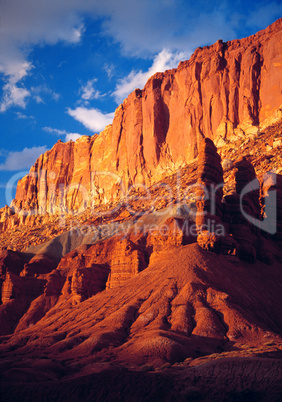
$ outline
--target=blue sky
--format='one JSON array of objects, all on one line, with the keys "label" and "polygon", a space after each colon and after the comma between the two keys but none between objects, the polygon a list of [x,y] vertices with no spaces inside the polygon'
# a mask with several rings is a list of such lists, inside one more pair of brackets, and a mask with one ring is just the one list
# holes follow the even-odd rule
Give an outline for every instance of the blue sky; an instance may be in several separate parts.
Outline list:
[{"label": "blue sky", "polygon": [[59,138],[63,141],[74,140],[81,135],[92,135],[99,132],[112,121],[114,110],[134,88],[142,88],[149,77],[155,72],[177,67],[179,61],[187,59],[197,47],[214,43],[217,39],[230,40],[248,36],[267,26],[282,16],[282,5],[280,0],[234,1],[148,0],[2,0],[0,4],[1,21],[0,36],[0,122],[1,126],[0,147],[0,207],[10,203],[16,181],[26,173],[39,155],[52,147]]}]

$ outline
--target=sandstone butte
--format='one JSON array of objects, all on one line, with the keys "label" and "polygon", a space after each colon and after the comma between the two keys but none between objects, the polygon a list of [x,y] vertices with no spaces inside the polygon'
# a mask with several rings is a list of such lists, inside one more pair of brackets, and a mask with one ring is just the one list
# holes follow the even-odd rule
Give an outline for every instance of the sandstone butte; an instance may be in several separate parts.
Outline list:
[{"label": "sandstone butte", "polygon": [[[0,291],[0,394],[4,401],[104,400],[111,401],[282,400],[282,308],[281,304],[282,236],[282,103],[282,19],[248,38],[197,49],[189,61],[181,62],[177,69],[155,74],[142,90],[135,90],[116,111],[113,123],[100,134],[65,143],[60,142],[38,159],[28,175],[19,182],[15,201],[1,210]],[[138,186],[130,190],[132,196],[126,205],[119,201],[131,185],[140,183],[150,187],[152,199],[146,198]],[[268,205],[275,193],[276,211],[272,213],[275,204]],[[187,189],[192,184],[193,191],[188,194]],[[168,198],[167,187],[172,191]]]}]

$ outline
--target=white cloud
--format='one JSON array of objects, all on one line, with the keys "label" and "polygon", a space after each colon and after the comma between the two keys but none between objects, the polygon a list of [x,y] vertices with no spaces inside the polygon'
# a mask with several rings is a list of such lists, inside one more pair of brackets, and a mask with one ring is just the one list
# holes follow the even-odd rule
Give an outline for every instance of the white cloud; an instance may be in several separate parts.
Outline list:
[{"label": "white cloud", "polygon": [[53,100],[57,102],[60,98],[60,94],[59,94],[54,91],[52,91],[51,96]]},{"label": "white cloud", "polygon": [[33,165],[36,160],[41,154],[46,152],[47,150],[46,146],[41,146],[39,147],[25,148],[21,151],[9,152],[4,163],[0,164],[0,171],[14,171],[18,170],[29,169]]},{"label": "white cloud", "polygon": [[36,103],[40,104],[45,104],[46,98],[49,99],[51,99],[57,102],[59,100],[60,96],[59,94],[49,88],[45,85],[41,85],[39,86],[35,86],[31,87],[30,92],[30,94],[36,102]]},{"label": "white cloud", "polygon": [[[56,1],[52,0],[45,2],[30,0],[2,0],[1,5],[1,49],[0,72],[4,75],[5,84],[3,88],[3,96],[0,105],[0,111],[5,112],[9,107],[17,106],[25,109],[28,98],[31,96],[29,89],[23,87],[22,82],[25,77],[30,74],[33,68],[32,64],[27,60],[29,52],[35,44],[41,43],[54,44],[61,40],[67,43],[78,43],[83,32],[84,27],[81,18],[78,13],[74,12],[73,6],[66,16],[66,6],[65,1],[60,0]],[[78,0],[74,2],[78,4]]]},{"label": "white cloud", "polygon": [[44,104],[44,102],[41,96],[37,95],[33,95],[35,96],[33,97],[37,104]]},{"label": "white cloud", "polygon": [[30,92],[24,88],[20,87],[15,84],[9,82],[4,85],[3,90],[3,96],[2,101],[0,105],[0,110],[1,112],[5,112],[6,110],[12,106],[17,106],[23,108],[27,107],[26,106],[26,102],[28,97],[30,97]]},{"label": "white cloud", "polygon": [[[12,54],[5,54],[5,47],[2,51],[2,56],[0,64],[0,71],[4,73],[5,75],[9,76],[9,84],[14,85],[20,81],[31,71],[33,67],[31,63],[26,61],[23,56],[20,52],[16,52]],[[1,41],[4,42],[4,40]]]},{"label": "white cloud", "polygon": [[124,98],[136,88],[143,88],[146,82],[151,76],[157,72],[162,72],[173,67],[176,67],[179,61],[186,59],[189,55],[182,52],[173,53],[165,49],[164,49],[155,57],[152,65],[149,70],[145,72],[132,70],[128,76],[120,80],[119,81],[113,94],[114,97],[117,103],[122,102]]},{"label": "white cloud", "polygon": [[98,81],[97,80],[95,77],[94,79],[90,80],[87,81],[86,85],[82,86],[80,90],[81,96],[81,98],[85,101],[87,101],[95,99],[97,100],[98,99],[105,96],[99,91],[94,88],[94,84]]},{"label": "white cloud", "polygon": [[114,64],[112,63],[106,63],[105,62],[104,69],[106,72],[109,79],[110,80],[113,76],[115,68]]},{"label": "white cloud", "polygon": [[76,141],[79,137],[80,139],[81,135],[76,133],[69,133],[67,134],[66,135],[65,140],[66,142],[71,140],[72,141]]},{"label": "white cloud", "polygon": [[[78,44],[85,30],[83,17],[102,21],[100,34],[111,38],[113,42],[119,44],[124,54],[130,57],[138,56],[150,59],[165,49],[175,54],[182,52],[189,53],[196,47],[214,42],[218,39],[229,40],[234,38],[244,29],[249,31],[253,23],[248,21],[251,12],[246,9],[251,6],[242,0],[231,1],[216,0],[212,1],[202,0],[195,2],[191,0],[156,0],[152,1],[144,0],[135,1],[129,0],[67,0],[52,0],[46,1],[24,0],[1,0],[1,50],[0,71],[5,78],[4,98],[1,105],[2,112],[13,106],[25,107],[27,101],[30,96],[28,89],[18,85],[27,75],[32,73],[33,66],[28,59],[33,46],[40,44],[53,45],[61,41],[67,44]],[[266,4],[265,0],[258,0],[251,5],[252,15],[252,21],[256,21],[256,29],[264,28],[266,24],[281,16],[281,0],[276,0]],[[142,82],[142,78],[138,71],[127,79],[138,82]],[[108,68],[108,76],[111,77],[112,71]]]},{"label": "white cloud", "polygon": [[15,113],[18,119],[22,119],[24,120],[29,119],[33,120],[35,119],[34,116],[28,115],[26,115],[20,112],[17,112]]},{"label": "white cloud", "polygon": [[88,109],[84,107],[78,107],[73,110],[68,108],[68,114],[81,123],[90,130],[94,132],[100,132],[109,124],[111,124],[115,113],[104,113],[97,109],[91,108],[93,109]]},{"label": "white cloud", "polygon": [[[2,59],[0,69],[7,75],[15,75],[14,65],[16,60],[23,65],[26,61],[28,50],[27,45],[32,46],[39,43],[56,44],[59,40],[71,44],[79,42],[85,31],[83,18],[86,14],[89,18],[102,20],[102,34],[110,36],[115,42],[120,43],[123,49],[127,54],[149,56],[158,53],[164,48],[179,51],[189,51],[195,47],[204,44],[203,41],[210,43],[221,37],[225,40],[233,38],[238,27],[232,16],[236,13],[240,18],[241,24],[248,25],[248,17],[247,8],[244,0],[230,1],[215,0],[211,2],[202,0],[195,2],[191,0],[156,0],[152,1],[144,0],[135,1],[129,0],[91,0],[57,0],[41,1],[27,0],[1,0],[1,31]],[[252,6],[252,13],[259,15],[267,15],[274,19],[281,15],[281,2],[278,0],[268,3],[263,0],[257,0]]]},{"label": "white cloud", "polygon": [[[129,0],[124,0],[119,2],[111,1],[106,3],[111,3],[111,10],[107,9],[109,16],[103,23],[103,28],[104,32],[113,38],[116,42],[121,44],[123,52],[128,55],[146,57],[158,53],[165,48],[175,51],[191,51],[197,46],[210,43],[219,39],[218,34],[225,39],[232,39],[235,34],[235,30],[231,23],[230,15],[232,14],[233,2],[228,7],[224,7],[225,2],[221,0],[215,0],[211,3],[206,0],[198,0],[197,2],[186,0],[167,0],[143,1],[133,2]],[[205,43],[202,42],[202,31],[208,31],[208,35],[204,35]],[[200,24],[202,18],[208,20],[208,24],[204,25]]]},{"label": "white cloud", "polygon": [[66,142],[71,140],[74,141],[75,141],[83,135],[76,133],[72,133],[68,132],[65,130],[60,130],[55,128],[47,127],[43,127],[43,129],[44,131],[49,133],[54,134],[61,137],[64,136]]}]

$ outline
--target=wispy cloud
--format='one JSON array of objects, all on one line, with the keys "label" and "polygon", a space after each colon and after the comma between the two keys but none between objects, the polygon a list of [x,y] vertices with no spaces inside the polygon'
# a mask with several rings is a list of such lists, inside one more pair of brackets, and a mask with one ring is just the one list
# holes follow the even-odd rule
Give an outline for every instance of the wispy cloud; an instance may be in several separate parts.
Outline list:
[{"label": "wispy cloud", "polygon": [[68,109],[68,114],[81,123],[87,128],[93,132],[100,132],[109,124],[111,124],[115,113],[104,113],[99,110],[94,108],[88,109],[84,107],[78,107],[75,109]]},{"label": "wispy cloud", "polygon": [[[31,88],[29,91],[24,85],[24,78],[29,75],[33,68],[32,64],[24,61],[21,63],[16,61],[14,65],[7,64],[7,66],[0,65],[0,72],[4,73],[4,79],[5,83],[3,87],[3,95],[0,104],[0,112],[4,112],[11,107],[19,107],[25,109],[28,101],[32,96],[37,103],[44,103],[42,97],[39,92],[50,95],[53,100],[57,101],[59,98],[59,94],[45,87]],[[15,72],[15,65],[18,66],[19,70]]]},{"label": "wispy cloud", "polygon": [[33,97],[37,104],[44,104],[45,103],[40,95],[34,95]]},{"label": "wispy cloud", "polygon": [[57,136],[62,137],[64,136],[66,142],[71,140],[74,141],[75,141],[82,136],[81,134],[68,132],[65,130],[60,130],[55,128],[47,127],[43,127],[43,129],[44,131]]},{"label": "wispy cloud", "polygon": [[[111,2],[111,11],[107,8],[110,17],[104,20],[103,25],[103,31],[117,42],[121,44],[122,51],[127,55],[133,56],[150,57],[165,48],[174,51],[186,52],[192,50],[197,46],[210,43],[218,39],[218,34],[225,39],[232,39],[235,33],[234,27],[231,22],[232,11],[238,11],[242,13],[239,6],[237,10],[235,4],[239,2],[215,0],[211,2],[199,0],[196,3],[188,0],[155,0],[154,2],[144,1],[134,2],[127,0],[117,2],[113,0]],[[208,24],[202,25],[202,20],[208,19]],[[208,35],[202,35],[202,31],[208,32]]]},{"label": "wispy cloud", "polygon": [[38,157],[43,153],[47,151],[47,146],[39,146],[41,147],[24,148],[22,151],[8,152],[6,159],[4,163],[0,164],[0,171],[15,171],[19,170],[28,169],[32,166]]},{"label": "wispy cloud", "polygon": [[41,85],[39,86],[32,86],[30,90],[30,93],[36,102],[36,103],[41,104],[39,103],[45,104],[47,98],[48,102],[51,99],[55,101],[56,102],[59,100],[60,96],[60,95],[53,90],[49,88],[45,85]]},{"label": "wispy cloud", "polygon": [[24,86],[24,78],[32,73],[33,65],[28,59],[28,55],[33,45],[40,43],[54,44],[61,40],[67,43],[78,43],[84,30],[84,26],[81,18],[78,13],[74,13],[72,9],[66,18],[66,11],[65,2],[61,0],[48,2],[35,2],[32,0],[14,0],[12,1],[2,1],[1,6],[1,49],[0,72],[4,77],[5,83],[3,87],[3,96],[0,105],[0,111],[4,112],[11,107],[16,106],[21,108],[25,108],[28,100],[31,96],[30,90]]},{"label": "wispy cloud", "polygon": [[16,114],[17,119],[27,120],[28,119],[33,120],[35,119],[34,116],[28,115],[26,115],[20,112],[16,112],[15,114]]},{"label": "wispy cloud", "polygon": [[146,72],[140,71],[136,71],[132,70],[129,75],[119,81],[113,94],[114,97],[117,103],[122,102],[125,97],[136,88],[143,88],[146,82],[154,73],[158,72],[162,72],[178,65],[179,61],[183,60],[189,56],[189,54],[181,52],[177,52],[173,53],[165,49],[164,49],[155,57],[152,65]]},{"label": "wispy cloud", "polygon": [[3,97],[0,106],[0,112],[4,112],[12,106],[17,106],[22,108],[25,109],[27,101],[27,99],[31,96],[30,92],[26,89],[17,85],[17,84],[11,82],[7,82],[3,87]]},{"label": "wispy cloud", "polygon": [[93,100],[94,99],[96,100],[101,98],[105,96],[105,94],[102,94],[98,89],[97,91],[94,87],[94,85],[98,80],[95,78],[91,80],[88,80],[86,84],[80,88],[80,91],[82,100],[87,101]]},{"label": "wispy cloud", "polygon": [[67,133],[65,137],[65,140],[66,142],[71,141],[75,141],[81,137],[81,135],[76,133]]},{"label": "wispy cloud", "polygon": [[109,79],[110,81],[112,77],[113,77],[115,69],[115,67],[113,63],[105,63],[104,68],[104,69],[106,72]]},{"label": "wispy cloud", "polygon": [[[66,0],[51,0],[47,2],[30,0],[3,0],[1,4],[1,52],[0,71],[5,77],[4,94],[0,106],[2,112],[13,106],[24,108],[31,95],[28,87],[24,87],[24,78],[32,73],[33,67],[28,55],[35,45],[42,44],[54,45],[60,41],[66,44],[75,44],[79,43],[85,31],[84,20],[85,14],[89,19],[102,21],[100,35],[111,38],[114,43],[119,44],[121,51],[128,57],[140,57],[151,59],[165,49],[174,54],[183,53],[189,53],[197,47],[214,42],[218,39],[229,40],[234,38],[241,32],[250,34],[250,27],[255,30],[264,28],[276,18],[281,17],[281,0],[273,0],[268,3],[264,0],[258,0],[253,3],[240,0],[216,0],[212,1],[202,0],[195,2],[191,0],[157,0],[153,1],[143,0],[136,1],[128,0],[106,0],[102,1],[94,0],[71,0],[66,4]],[[143,82],[139,72],[133,72],[127,81]],[[113,73],[109,64],[105,69],[110,79]],[[94,91],[91,96],[96,96]]]}]

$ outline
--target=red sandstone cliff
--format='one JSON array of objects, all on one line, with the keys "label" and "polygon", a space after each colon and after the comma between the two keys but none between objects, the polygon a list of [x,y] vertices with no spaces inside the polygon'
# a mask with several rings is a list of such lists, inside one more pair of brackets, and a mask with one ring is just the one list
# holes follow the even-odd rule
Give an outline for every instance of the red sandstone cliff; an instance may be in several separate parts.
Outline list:
[{"label": "red sandstone cliff", "polygon": [[197,49],[189,60],[179,64],[178,68],[154,75],[148,81],[143,90],[137,89],[117,108],[112,125],[106,127],[102,134],[90,137],[84,136],[75,142],[58,143],[38,159],[28,175],[19,182],[15,199],[13,205],[21,210],[45,213],[66,212],[70,210],[94,206],[101,202],[111,201],[124,194],[130,185],[136,183],[151,184],[197,156],[199,144],[203,137],[211,137],[219,147],[226,141],[251,132],[255,133],[260,129],[281,118],[282,92],[282,18],[266,29],[250,37],[225,43],[218,41],[212,46]]}]

